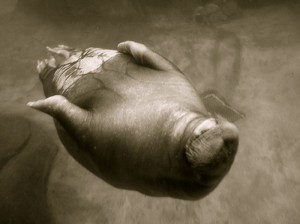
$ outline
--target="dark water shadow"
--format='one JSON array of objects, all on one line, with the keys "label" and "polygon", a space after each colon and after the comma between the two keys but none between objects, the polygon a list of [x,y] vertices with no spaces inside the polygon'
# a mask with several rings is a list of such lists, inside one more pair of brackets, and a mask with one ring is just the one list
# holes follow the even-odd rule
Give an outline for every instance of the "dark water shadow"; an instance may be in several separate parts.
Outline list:
[{"label": "dark water shadow", "polygon": [[217,29],[217,32],[213,57],[212,59],[215,83],[214,82],[215,89],[219,91],[221,95],[227,99],[227,101],[231,101],[232,98],[235,93],[235,90],[239,82],[241,70],[241,65],[242,45],[240,40],[238,36],[233,32],[222,29]]},{"label": "dark water shadow", "polygon": [[48,205],[47,190],[48,179],[53,161],[58,151],[56,144],[48,137],[46,132],[39,126],[21,116],[14,115],[0,114],[0,160],[1,164],[0,175],[0,223],[3,224],[9,223],[14,224],[38,224],[42,223],[49,224],[54,223],[52,215]]}]

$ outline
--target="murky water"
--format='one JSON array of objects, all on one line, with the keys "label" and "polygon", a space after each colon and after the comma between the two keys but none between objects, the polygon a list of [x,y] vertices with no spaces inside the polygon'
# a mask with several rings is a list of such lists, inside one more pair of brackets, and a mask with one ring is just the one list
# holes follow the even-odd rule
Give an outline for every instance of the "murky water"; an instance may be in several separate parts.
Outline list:
[{"label": "murky water", "polygon": [[[192,21],[193,8],[198,5],[194,2],[184,5],[164,4],[160,6],[156,1],[150,6],[140,4],[128,5],[123,1],[122,10],[106,1],[100,11],[100,4],[93,0],[93,7],[85,7],[76,1],[54,1],[50,4],[39,5],[37,1],[19,1],[1,1],[0,20],[1,33],[0,38],[0,101],[1,113],[11,115],[18,114],[21,119],[2,117],[1,130],[4,137],[7,132],[10,137],[0,144],[6,148],[27,138],[27,132],[33,135],[28,151],[19,154],[10,151],[0,152],[0,213],[4,223],[27,223],[35,223],[83,223],[260,223],[299,223],[300,219],[300,126],[298,121],[300,116],[300,4],[292,3],[268,5],[264,7],[244,9],[240,15],[226,22],[210,25],[203,25]],[[175,63],[190,79],[200,94],[207,90],[215,89],[233,105],[246,114],[245,118],[236,122],[241,136],[239,151],[232,169],[217,189],[203,200],[193,202],[189,202],[167,198],[151,198],[137,193],[113,188],[91,174],[83,168],[68,155],[57,138],[52,119],[46,115],[25,107],[26,102],[45,97],[35,69],[36,60],[46,55],[45,46],[64,44],[80,48],[92,46],[115,49],[118,43],[125,40],[134,40],[146,44]],[[29,150],[34,148],[39,149],[37,154]],[[23,117],[30,121],[22,121]]]}]

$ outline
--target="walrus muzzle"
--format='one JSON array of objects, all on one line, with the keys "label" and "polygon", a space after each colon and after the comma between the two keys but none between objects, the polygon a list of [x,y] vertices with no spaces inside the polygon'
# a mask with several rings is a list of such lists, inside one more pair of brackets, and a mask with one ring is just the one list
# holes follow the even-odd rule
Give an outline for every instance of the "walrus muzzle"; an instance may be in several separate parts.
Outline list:
[{"label": "walrus muzzle", "polygon": [[197,177],[206,184],[213,184],[208,181],[208,177],[212,177],[213,181],[216,182],[220,181],[223,175],[228,171],[230,166],[232,163],[238,147],[238,131],[236,127],[232,124],[225,120],[220,118],[215,120],[209,119],[208,121],[214,124],[209,127],[210,128],[199,130],[195,130],[193,135],[188,140],[185,147],[186,149],[186,155],[187,159],[191,164]]}]

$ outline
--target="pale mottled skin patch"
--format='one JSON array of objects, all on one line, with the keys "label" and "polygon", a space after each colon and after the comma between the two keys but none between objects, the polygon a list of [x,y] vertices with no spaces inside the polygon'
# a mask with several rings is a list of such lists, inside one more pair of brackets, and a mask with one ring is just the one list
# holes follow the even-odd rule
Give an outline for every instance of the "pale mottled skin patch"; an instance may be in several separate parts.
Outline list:
[{"label": "pale mottled skin patch", "polygon": [[[119,53],[114,50],[105,50],[98,48],[88,48],[83,52],[81,51],[77,52],[62,63],[58,68],[55,73],[53,77],[54,82],[57,83],[57,91],[64,93],[78,80],[84,75],[96,72],[101,72],[103,69],[104,62],[108,61],[111,58],[117,55]],[[68,77],[72,76],[72,78]]]}]

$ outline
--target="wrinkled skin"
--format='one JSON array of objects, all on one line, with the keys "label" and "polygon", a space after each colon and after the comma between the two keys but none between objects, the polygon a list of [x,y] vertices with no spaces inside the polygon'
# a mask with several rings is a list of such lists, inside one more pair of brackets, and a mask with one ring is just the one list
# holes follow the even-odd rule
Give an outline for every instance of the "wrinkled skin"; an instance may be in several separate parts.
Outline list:
[{"label": "wrinkled skin", "polygon": [[166,196],[190,200],[198,199],[206,195],[214,189],[229,170],[234,159],[238,145],[238,132],[235,126],[222,118],[210,118],[197,93],[177,67],[145,46],[136,42],[129,41],[118,44],[118,51],[98,49],[88,49],[84,51],[78,51],[62,45],[52,49],[48,48],[52,55],[50,59],[38,62],[38,69],[43,85],[46,99],[28,103],[29,106],[49,114],[54,117],[59,135],[66,148],[75,159],[96,175],[116,187],[138,191],[151,196]]}]

